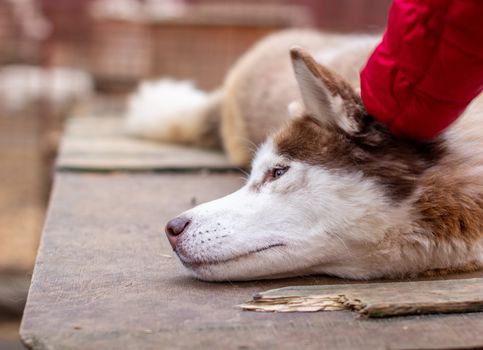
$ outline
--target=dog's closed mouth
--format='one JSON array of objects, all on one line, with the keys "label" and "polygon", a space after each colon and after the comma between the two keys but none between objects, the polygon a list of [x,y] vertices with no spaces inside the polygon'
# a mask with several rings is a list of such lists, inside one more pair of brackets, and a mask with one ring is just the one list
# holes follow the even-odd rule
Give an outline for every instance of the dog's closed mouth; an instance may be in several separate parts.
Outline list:
[{"label": "dog's closed mouth", "polygon": [[266,251],[273,248],[286,246],[284,243],[277,243],[261,247],[233,257],[221,260],[189,260],[182,256],[176,249],[175,251],[183,265],[188,268],[196,268],[206,266],[210,266],[217,265],[241,259],[254,254]]}]

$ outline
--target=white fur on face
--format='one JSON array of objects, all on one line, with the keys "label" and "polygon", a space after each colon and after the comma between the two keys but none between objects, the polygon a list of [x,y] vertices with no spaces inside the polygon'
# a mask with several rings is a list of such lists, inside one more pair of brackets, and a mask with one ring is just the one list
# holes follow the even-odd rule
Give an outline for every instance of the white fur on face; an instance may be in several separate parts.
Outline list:
[{"label": "white fur on face", "polygon": [[[182,262],[196,277],[206,280],[241,280],[318,273],[331,273],[346,277],[367,278],[381,273],[389,267],[378,263],[376,247],[380,245],[392,225],[402,225],[409,221],[405,212],[401,207],[391,210],[388,201],[372,181],[363,178],[360,173],[343,174],[297,161],[289,161],[276,153],[272,142],[268,141],[259,151],[254,161],[252,174],[243,188],[225,197],[199,206],[182,214],[191,219],[191,223],[178,241],[177,252]],[[289,166],[287,172],[278,179],[261,184],[267,172],[275,166]],[[384,255],[392,253],[385,249]]]}]

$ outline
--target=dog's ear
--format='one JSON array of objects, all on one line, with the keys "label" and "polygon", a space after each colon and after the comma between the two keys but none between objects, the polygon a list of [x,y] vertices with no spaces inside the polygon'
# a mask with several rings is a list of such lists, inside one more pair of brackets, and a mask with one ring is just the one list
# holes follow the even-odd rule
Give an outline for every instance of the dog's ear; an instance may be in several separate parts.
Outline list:
[{"label": "dog's ear", "polygon": [[305,112],[318,120],[325,126],[332,127],[336,127],[350,134],[357,132],[360,127],[360,120],[365,111],[360,97],[351,86],[340,77],[325,67],[317,63],[311,55],[303,49],[299,48],[292,48],[290,52],[296,79],[298,83],[301,94],[305,107]]}]

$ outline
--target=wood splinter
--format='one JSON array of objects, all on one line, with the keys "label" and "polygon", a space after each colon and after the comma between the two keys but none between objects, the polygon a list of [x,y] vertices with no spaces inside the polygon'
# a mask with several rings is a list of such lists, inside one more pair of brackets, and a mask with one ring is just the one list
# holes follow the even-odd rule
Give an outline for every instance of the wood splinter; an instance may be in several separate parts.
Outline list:
[{"label": "wood splinter", "polygon": [[270,290],[256,294],[253,299],[239,306],[245,310],[267,312],[306,312],[352,310],[357,312],[360,316],[372,318],[419,314],[469,312],[483,311],[483,278],[434,281],[378,283],[317,286],[294,286]]}]

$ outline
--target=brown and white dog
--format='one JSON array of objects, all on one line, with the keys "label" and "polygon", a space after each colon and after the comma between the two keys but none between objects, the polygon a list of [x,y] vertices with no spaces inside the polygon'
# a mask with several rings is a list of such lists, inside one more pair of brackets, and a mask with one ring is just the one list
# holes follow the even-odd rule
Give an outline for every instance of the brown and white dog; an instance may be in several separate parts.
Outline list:
[{"label": "brown and white dog", "polygon": [[[128,128],[133,135],[202,146],[222,146],[235,164],[245,165],[252,159],[252,171],[245,185],[239,190],[227,196],[191,209],[168,223],[167,235],[180,260],[196,277],[206,280],[244,280],[310,274],[326,274],[355,279],[413,276],[430,271],[454,271],[479,269],[483,265],[483,101],[479,96],[456,123],[437,139],[425,142],[411,141],[395,137],[368,115],[354,86],[358,86],[358,73],[377,41],[378,37],[329,35],[306,31],[290,31],[267,38],[242,57],[229,74],[222,88],[210,94],[195,89],[187,82],[164,81],[145,84],[133,98],[127,120]],[[261,145],[253,158],[249,150],[252,144]],[[295,43],[308,49],[291,48]],[[291,117],[285,115],[288,104]]]}]

